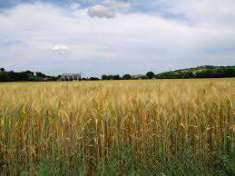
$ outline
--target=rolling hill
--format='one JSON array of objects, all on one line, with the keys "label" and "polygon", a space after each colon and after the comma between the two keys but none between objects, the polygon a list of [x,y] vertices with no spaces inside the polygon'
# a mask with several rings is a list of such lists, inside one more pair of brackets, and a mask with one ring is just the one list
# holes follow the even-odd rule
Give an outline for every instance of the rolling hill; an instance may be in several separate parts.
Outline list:
[{"label": "rolling hill", "polygon": [[235,77],[235,66],[219,66],[205,65],[203,66],[199,66],[199,67],[183,69],[172,71],[162,73],[155,75],[155,78],[158,79],[167,79],[192,78],[216,78],[231,77]]}]

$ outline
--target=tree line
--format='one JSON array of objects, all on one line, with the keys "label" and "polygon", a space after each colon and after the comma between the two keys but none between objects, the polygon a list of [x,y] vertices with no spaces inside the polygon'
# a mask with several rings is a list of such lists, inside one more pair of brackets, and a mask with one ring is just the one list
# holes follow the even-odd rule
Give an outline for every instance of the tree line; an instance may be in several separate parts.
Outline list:
[{"label": "tree line", "polygon": [[[156,74],[154,72],[150,71],[145,74],[141,75],[137,75],[125,74],[123,76],[117,75],[119,74],[113,75],[102,75],[101,78],[96,77],[92,77],[82,78],[80,79],[85,81],[88,80],[126,80],[147,79],[179,79],[200,78],[218,78],[231,77],[235,77],[235,66],[201,66],[199,67],[186,69],[167,72]],[[56,81],[61,80],[61,76],[50,76],[40,72],[25,71],[21,72],[7,71],[3,68],[1,68],[0,71],[0,82],[21,81]]]},{"label": "tree line", "polygon": [[49,76],[40,72],[36,72],[35,74],[34,72],[27,70],[29,71],[17,72],[11,71],[7,71],[3,68],[0,68],[0,81],[3,82],[21,81],[53,81],[57,80],[57,77]]}]

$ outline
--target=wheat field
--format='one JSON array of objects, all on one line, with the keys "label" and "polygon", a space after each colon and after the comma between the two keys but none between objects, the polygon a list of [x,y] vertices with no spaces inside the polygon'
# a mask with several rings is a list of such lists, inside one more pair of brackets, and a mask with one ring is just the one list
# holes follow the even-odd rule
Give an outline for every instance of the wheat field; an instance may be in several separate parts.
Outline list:
[{"label": "wheat field", "polygon": [[120,176],[131,175],[158,175],[162,176],[175,175],[235,175],[235,79],[230,79],[175,80],[117,81],[73,82],[27,83],[0,83],[0,175],[103,175],[116,175]]}]

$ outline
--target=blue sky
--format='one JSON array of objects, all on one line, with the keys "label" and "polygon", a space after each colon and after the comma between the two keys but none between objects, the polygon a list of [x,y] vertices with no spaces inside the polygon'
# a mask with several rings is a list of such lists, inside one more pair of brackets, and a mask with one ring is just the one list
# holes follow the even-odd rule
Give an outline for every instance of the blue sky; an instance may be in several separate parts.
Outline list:
[{"label": "blue sky", "polygon": [[164,71],[195,66],[208,64],[213,65],[235,65],[235,0],[130,0],[43,0],[39,1],[31,0],[0,0],[0,66],[12,70],[23,70],[30,69],[36,71],[41,71],[51,74],[59,74],[65,72],[81,72],[85,75],[95,75],[99,76],[104,73],[117,74],[131,73],[133,74],[144,73],[151,70],[157,73]]}]

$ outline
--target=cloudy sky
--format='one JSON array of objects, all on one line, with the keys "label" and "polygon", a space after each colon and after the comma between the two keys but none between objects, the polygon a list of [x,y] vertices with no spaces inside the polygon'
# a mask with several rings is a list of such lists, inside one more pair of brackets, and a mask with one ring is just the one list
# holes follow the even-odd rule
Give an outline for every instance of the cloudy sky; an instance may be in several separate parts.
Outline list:
[{"label": "cloudy sky", "polygon": [[229,0],[113,0],[0,0],[0,67],[4,67],[9,70],[26,70],[41,71],[50,74],[58,74],[66,72],[81,72],[85,75],[95,75],[99,76],[104,73],[117,74],[130,73],[135,74],[140,73],[144,73],[151,70],[157,73],[164,71],[195,66],[208,64],[213,65],[235,65],[235,0]]}]

